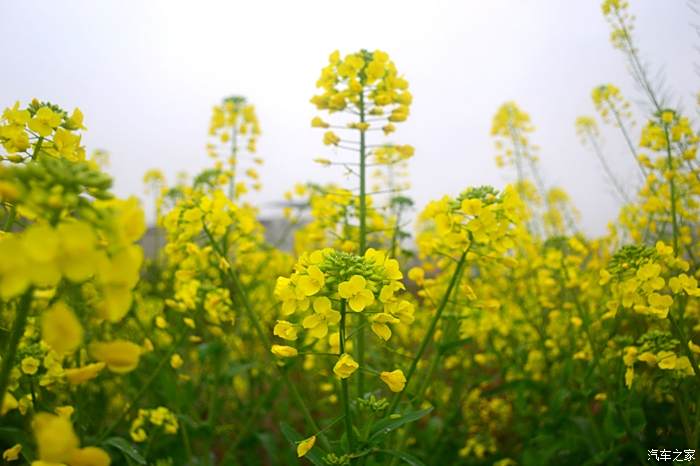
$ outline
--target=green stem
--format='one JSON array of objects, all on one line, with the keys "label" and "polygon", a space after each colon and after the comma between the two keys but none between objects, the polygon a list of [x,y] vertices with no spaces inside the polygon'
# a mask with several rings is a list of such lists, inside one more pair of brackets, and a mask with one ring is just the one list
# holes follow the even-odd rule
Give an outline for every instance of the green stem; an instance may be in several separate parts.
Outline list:
[{"label": "green stem", "polygon": [[622,133],[628,147],[634,159],[637,166],[639,167],[643,180],[646,180],[647,176],[646,170],[639,160],[637,152],[635,147],[632,141],[619,113],[615,107],[609,102],[608,106],[616,121],[618,126]]},{"label": "green stem", "polygon": [[31,156],[31,160],[34,161],[39,153],[41,149],[42,145],[44,141],[44,137],[39,137],[36,144],[34,148],[34,150]]},{"label": "green stem", "polygon": [[235,177],[237,166],[237,130],[235,120],[233,124],[232,135],[232,149],[230,166],[231,170],[231,176],[229,182],[229,199],[234,202],[236,194],[235,183]]},{"label": "green stem", "polygon": [[434,373],[437,367],[442,356],[442,351],[436,351],[432,359],[426,375],[423,379],[421,384],[418,390],[417,395],[415,402],[417,406],[420,406],[425,398],[425,396],[428,387],[433,380],[432,379]]},{"label": "green stem", "polygon": [[676,206],[676,198],[675,185],[673,173],[674,169],[669,135],[668,130],[668,125],[664,123],[664,131],[666,143],[667,155],[667,168],[669,171],[669,182],[671,201],[671,210],[673,233],[673,245],[674,255],[678,256],[678,226]]},{"label": "green stem", "polygon": [[[360,145],[359,149],[360,161],[359,169],[360,183],[359,214],[359,254],[364,256],[367,246],[367,233],[366,220],[367,212],[366,199],[367,195],[366,190],[366,142],[364,129],[360,129]],[[365,332],[363,328],[360,328],[356,336],[358,363],[363,368],[365,361]],[[359,104],[360,123],[364,123],[366,117],[365,112],[364,91],[360,93]],[[359,372],[357,379],[357,385],[358,397],[362,397],[364,393],[365,378],[363,373]],[[365,317],[361,316],[361,324],[364,323]]]},{"label": "green stem", "polygon": [[[348,382],[346,378],[341,378],[341,395],[344,413],[346,435],[348,440],[349,452],[347,453],[352,453],[354,450],[354,435],[349,401]],[[341,318],[339,325],[339,355],[343,355],[345,352],[345,344],[346,332],[345,328],[346,308],[346,301],[342,299],[340,308]]]},{"label": "green stem", "polygon": [[186,465],[190,463],[192,456],[192,451],[191,444],[187,430],[186,424],[183,419],[180,422],[180,429],[186,454],[187,461]]},{"label": "green stem", "polygon": [[437,325],[448,302],[454,288],[465,264],[467,255],[471,246],[471,244],[462,254],[458,262],[447,289],[439,305],[426,333],[423,338],[417,352],[412,361],[406,376],[406,384],[404,389],[395,395],[388,410],[389,415],[394,413],[416,370],[417,364],[422,357],[435,332]]},{"label": "green stem", "polygon": [[31,304],[33,289],[30,287],[21,297],[12,327],[10,332],[10,336],[2,358],[2,365],[0,368],[0,408],[4,402],[5,396],[9,383],[10,375],[16,355],[17,349],[21,338],[24,333],[25,327]]}]

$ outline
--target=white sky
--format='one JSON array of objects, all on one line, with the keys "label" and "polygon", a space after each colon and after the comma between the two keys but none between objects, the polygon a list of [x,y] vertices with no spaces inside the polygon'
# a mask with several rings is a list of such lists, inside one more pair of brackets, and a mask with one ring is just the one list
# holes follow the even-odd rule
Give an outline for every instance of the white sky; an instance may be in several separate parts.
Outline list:
[{"label": "white sky", "polygon": [[[579,144],[573,125],[577,115],[594,113],[589,93],[595,85],[612,82],[631,100],[640,98],[627,74],[623,57],[608,44],[609,31],[597,0],[319,1],[82,1],[0,1],[0,29],[4,38],[0,56],[0,106],[8,106],[18,99],[25,103],[33,97],[84,110],[88,131],[83,138],[89,149],[104,148],[111,153],[111,169],[118,195],[143,194],[141,181],[144,170],[160,166],[171,181],[181,169],[194,173],[211,162],[204,153],[211,107],[227,95],[240,94],[256,105],[263,132],[257,151],[267,161],[261,172],[265,188],[251,199],[269,206],[297,181],[342,180],[340,167],[324,168],[311,162],[316,156],[331,158],[333,152],[321,143],[322,131],[310,128],[309,121],[316,114],[309,101],[322,66],[335,48],[346,54],[361,48],[386,50],[409,82],[414,98],[411,115],[391,140],[414,145],[417,153],[411,163],[411,193],[421,207],[429,200],[479,183],[502,187],[514,174],[496,169],[490,127],[493,114],[504,101],[514,100],[529,113],[538,130],[532,141],[540,145],[545,183],[565,186],[583,215],[583,226],[591,233],[602,233],[619,208],[595,157]],[[689,23],[700,21],[692,15],[684,0],[632,0],[632,10],[637,16],[637,37],[643,53],[657,71],[662,68],[675,100],[683,100],[693,113],[693,96],[700,88],[693,66],[700,58],[694,48],[700,41]],[[622,179],[632,179],[635,170],[615,131],[605,132],[609,161]]]}]

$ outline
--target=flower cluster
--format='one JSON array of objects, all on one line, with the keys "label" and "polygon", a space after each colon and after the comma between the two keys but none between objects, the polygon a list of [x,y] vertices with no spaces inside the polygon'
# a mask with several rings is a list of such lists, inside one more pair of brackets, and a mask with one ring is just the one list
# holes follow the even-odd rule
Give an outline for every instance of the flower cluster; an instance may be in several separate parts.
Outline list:
[{"label": "flower cluster", "polygon": [[157,429],[167,435],[176,435],[178,431],[179,425],[178,419],[171,411],[161,405],[160,407],[153,409],[139,409],[137,417],[133,419],[130,429],[130,436],[136,442],[145,442],[149,437],[147,429]]},{"label": "flower cluster", "polygon": [[[356,313],[362,312],[369,313],[372,331],[383,340],[389,340],[393,334],[388,324],[409,324],[413,322],[414,307],[411,303],[396,295],[405,288],[401,281],[403,276],[395,259],[386,258],[386,253],[369,248],[363,257],[328,248],[302,255],[295,266],[295,272],[289,277],[279,277],[275,289],[275,295],[282,303],[281,311],[284,318],[294,317],[300,322],[295,324],[286,320],[278,320],[273,334],[287,341],[297,341],[299,331],[304,328],[312,338],[321,340],[330,335],[330,344],[338,339],[338,324],[341,318],[341,307]],[[279,346],[275,352],[280,353]]]}]

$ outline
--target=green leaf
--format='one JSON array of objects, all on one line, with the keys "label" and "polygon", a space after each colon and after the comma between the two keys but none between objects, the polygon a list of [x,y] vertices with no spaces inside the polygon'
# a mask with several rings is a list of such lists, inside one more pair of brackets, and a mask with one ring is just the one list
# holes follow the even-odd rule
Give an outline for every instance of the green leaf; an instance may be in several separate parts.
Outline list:
[{"label": "green leaf", "polygon": [[432,407],[424,410],[412,411],[398,417],[391,417],[382,419],[374,423],[370,431],[369,442],[373,442],[378,440],[390,432],[404,425],[417,420],[423,417],[432,411]]},{"label": "green leaf", "polygon": [[129,459],[141,465],[146,465],[146,461],[138,450],[130,443],[124,439],[120,437],[112,437],[104,441],[104,445],[110,446],[120,451],[129,461]]},{"label": "green leaf", "polygon": [[[283,422],[280,425],[281,430],[285,437],[292,445],[296,451],[297,442],[306,439],[288,424]],[[315,444],[314,447],[303,457],[311,461],[314,465],[321,466],[325,466],[325,462],[321,458],[322,454],[326,454]]]},{"label": "green leaf", "polygon": [[427,466],[423,462],[414,456],[408,453],[394,450],[376,450],[379,452],[387,454],[393,456],[402,460],[406,463],[412,466]]}]

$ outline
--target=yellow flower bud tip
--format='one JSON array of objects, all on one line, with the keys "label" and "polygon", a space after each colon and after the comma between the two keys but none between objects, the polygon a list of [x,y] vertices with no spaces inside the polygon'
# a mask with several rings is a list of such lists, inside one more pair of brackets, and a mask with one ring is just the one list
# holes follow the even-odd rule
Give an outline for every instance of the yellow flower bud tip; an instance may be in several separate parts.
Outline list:
[{"label": "yellow flower bud tip", "polygon": [[297,446],[297,454],[299,458],[304,456],[312,449],[314,445],[316,440],[316,436],[312,436],[308,438],[299,442]]},{"label": "yellow flower bud tip", "polygon": [[276,356],[284,358],[288,358],[297,356],[298,352],[296,348],[290,346],[280,345],[272,345],[271,352]]},{"label": "yellow flower bud tip", "polygon": [[6,449],[3,453],[2,457],[4,461],[10,462],[18,460],[21,452],[22,448],[21,444],[15,444],[13,447]]}]

